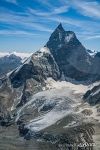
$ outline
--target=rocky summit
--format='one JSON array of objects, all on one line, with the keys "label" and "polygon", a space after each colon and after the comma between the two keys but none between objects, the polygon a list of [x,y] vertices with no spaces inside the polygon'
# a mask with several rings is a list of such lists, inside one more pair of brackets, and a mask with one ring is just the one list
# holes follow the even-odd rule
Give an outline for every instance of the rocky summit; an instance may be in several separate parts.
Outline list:
[{"label": "rocky summit", "polygon": [[[100,134],[97,134],[100,129],[99,107],[99,94],[95,91],[98,91],[100,86],[99,85],[100,74],[99,70],[100,66],[100,57],[99,53],[92,55],[88,52],[91,52],[85,48],[77,38],[73,31],[65,31],[62,26],[60,23],[51,35],[47,43],[41,49],[34,53],[20,65],[15,69],[4,77],[0,79],[1,86],[0,89],[0,123],[3,131],[6,126],[8,130],[8,138],[11,134],[14,138],[14,142],[17,141],[18,143],[23,142],[19,139],[23,137],[23,140],[29,140],[30,145],[33,147],[37,145],[37,143],[39,144],[37,149],[40,150],[40,143],[45,142],[45,146],[48,142],[54,150],[62,149],[63,150],[72,148],[74,144],[81,149],[87,150],[94,148],[93,143],[97,144],[96,145],[96,150],[99,148],[100,150],[100,145],[98,141],[100,140]],[[16,149],[17,145],[16,147],[10,148],[10,150]],[[90,105],[89,101],[94,104],[94,106]],[[82,145],[88,142],[87,146]],[[94,87],[96,83],[98,86]],[[13,134],[16,133],[17,137]],[[31,140],[34,141],[31,144]],[[2,141],[2,136],[0,138]],[[3,146],[5,150],[5,146],[3,145]],[[51,148],[49,146],[48,150]]]}]

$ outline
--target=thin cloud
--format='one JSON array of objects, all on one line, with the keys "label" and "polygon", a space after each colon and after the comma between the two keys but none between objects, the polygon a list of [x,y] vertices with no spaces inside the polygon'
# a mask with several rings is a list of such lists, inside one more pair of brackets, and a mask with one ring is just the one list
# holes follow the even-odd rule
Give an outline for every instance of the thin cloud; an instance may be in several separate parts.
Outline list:
[{"label": "thin cloud", "polygon": [[[73,26],[73,27],[77,26],[75,27],[79,27],[84,30],[89,32],[92,31],[92,32],[96,31],[100,31],[99,28],[99,24],[95,22],[91,21],[87,21],[76,19],[74,19],[70,17],[66,17],[56,16],[52,16],[54,17],[50,17],[46,18],[49,19],[53,21],[58,22],[58,23],[61,22],[67,25],[68,24]],[[92,26],[89,25],[92,24]]]},{"label": "thin cloud", "polygon": [[[33,31],[33,29],[37,30],[37,31],[52,32],[52,30],[45,25],[41,24],[40,20],[42,20],[42,19],[32,16],[28,14],[26,15],[28,16],[21,16],[16,14],[16,15],[12,13],[8,14],[7,13],[4,13],[0,14],[0,22],[7,23],[13,27],[15,24],[17,28],[17,26],[22,26],[24,30],[25,29],[28,29],[29,31],[29,29]],[[4,16],[6,17],[3,17]]]},{"label": "thin cloud", "polygon": [[87,36],[87,40],[95,39],[99,39],[100,37],[100,35],[93,35],[88,37]]},{"label": "thin cloud", "polygon": [[54,8],[54,14],[60,14],[68,11],[68,6],[60,6],[62,7]]},{"label": "thin cloud", "polygon": [[36,37],[40,37],[40,35],[38,34],[34,34],[34,33],[20,30],[11,31],[13,30],[0,30],[0,35],[5,36],[5,35],[8,36],[12,36],[25,37],[30,37],[31,35],[31,37],[35,36]]},{"label": "thin cloud", "polygon": [[37,34],[33,34],[25,31],[16,30],[14,31],[10,30],[12,31],[8,30],[1,30],[0,33],[0,35],[35,35]]},{"label": "thin cloud", "polygon": [[73,4],[76,10],[82,14],[82,15],[95,18],[95,17],[99,19],[100,19],[100,3],[96,1],[89,1],[83,0],[85,1],[79,0],[73,0]]},{"label": "thin cloud", "polygon": [[[33,8],[26,7],[24,12],[16,12],[12,10],[6,11],[1,12],[0,15],[0,22],[5,24],[9,24],[11,26],[10,29],[11,31],[11,27],[13,31],[14,27],[18,30],[13,34],[19,34],[28,35],[28,32],[30,36],[31,35],[30,32],[34,33],[34,31],[37,32],[46,32],[51,33],[53,30],[51,26],[50,28],[50,24],[56,24],[60,22],[62,22],[67,27],[71,29],[71,28],[76,30],[74,31],[80,33],[80,35],[87,38],[87,37],[91,37],[91,33],[95,35],[95,34],[100,33],[99,26],[98,22],[92,20],[92,19],[88,21],[84,19],[76,19],[66,16],[68,15],[63,16],[63,13],[70,11],[70,7],[74,7],[75,9],[79,11],[82,10],[82,12],[79,12],[83,14],[83,10],[81,7],[87,10],[87,8],[89,8],[88,12],[89,11],[90,13],[93,9],[95,5],[95,10],[97,7],[97,2],[90,2],[77,0],[71,0],[71,2],[73,1],[73,3],[70,4],[65,2],[61,3],[63,1],[59,0],[61,2],[57,5],[60,5],[60,7],[54,6],[49,2],[47,1],[43,1],[37,0],[40,1],[43,5],[48,6],[48,12],[43,9],[38,10]],[[83,34],[82,31],[84,31],[87,33],[85,34]],[[26,34],[23,30],[26,30],[27,33]],[[4,31],[5,36],[6,35],[6,31]],[[12,32],[10,31],[9,31],[8,34]],[[5,0],[8,1],[12,1],[10,0]],[[84,12],[85,15],[87,13],[85,12]],[[91,10],[90,8],[92,7],[93,7]],[[89,32],[90,34],[89,36],[88,34]],[[84,7],[87,6],[89,6],[88,7]],[[4,9],[6,10],[6,8]],[[94,13],[93,11],[92,13]],[[89,16],[89,13],[88,14]],[[91,25],[93,26],[90,26]],[[21,32],[22,31],[22,34]],[[3,35],[3,32],[2,33]]]},{"label": "thin cloud", "polygon": [[17,4],[17,0],[5,0],[5,1],[10,3]]},{"label": "thin cloud", "polygon": [[45,16],[43,17],[48,16],[49,16],[61,14],[67,12],[68,12],[69,8],[68,6],[63,6],[59,7],[52,7],[52,8],[49,12],[45,11],[37,10],[30,8],[28,8],[29,12],[34,15],[41,16]]},{"label": "thin cloud", "polygon": [[[88,33],[89,32],[93,32],[91,33],[97,32],[99,33],[100,32],[99,29],[99,24],[95,22],[91,21],[84,21],[76,19],[75,19],[68,17],[58,16],[60,15],[45,16],[45,18],[42,16],[38,16],[38,17],[31,14],[27,12],[26,15],[27,16],[23,16],[18,14],[18,15],[14,13],[14,15],[11,11],[10,13],[6,14],[8,13],[1,13],[0,16],[0,22],[2,22],[8,24],[12,26],[13,29],[15,25],[18,29],[18,26],[25,30],[29,30],[33,33],[34,31],[32,30],[47,32],[51,33],[54,30],[49,27],[48,26],[48,22],[57,23],[61,22],[67,26],[68,25],[70,26],[71,24],[71,28],[76,27],[78,30],[79,33],[79,30],[84,30]],[[92,26],[89,25],[92,24]],[[3,17],[4,16],[6,17]]]}]

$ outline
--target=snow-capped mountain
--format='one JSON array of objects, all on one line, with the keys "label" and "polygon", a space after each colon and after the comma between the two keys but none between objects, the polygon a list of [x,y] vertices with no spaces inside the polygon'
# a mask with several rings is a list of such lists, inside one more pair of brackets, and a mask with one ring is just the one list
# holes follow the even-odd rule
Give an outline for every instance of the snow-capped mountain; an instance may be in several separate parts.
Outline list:
[{"label": "snow-capped mountain", "polygon": [[0,76],[4,76],[5,75],[9,72],[16,68],[17,67],[23,63],[21,62],[25,62],[23,61],[31,55],[31,53],[20,53],[14,52],[12,53],[0,52]]},{"label": "snow-capped mountain", "polygon": [[0,76],[2,76],[6,75],[6,74],[14,69],[22,64],[21,60],[22,62],[22,59],[20,57],[12,54],[11,55],[7,55],[0,57]]},{"label": "snow-capped mountain", "polygon": [[60,73],[64,74],[65,77],[69,77],[79,81],[84,81],[89,79],[90,80],[96,80],[96,78],[100,77],[98,70],[99,70],[100,64],[100,59],[95,57],[96,58],[91,57],[91,56],[87,51],[87,50],[80,42],[77,38],[74,32],[70,31],[66,31],[63,29],[61,23],[55,30],[50,37],[49,40],[46,45],[50,50],[58,65],[60,69]]},{"label": "snow-capped mountain", "polygon": [[33,54],[31,53],[18,52],[14,51],[15,52],[0,52],[0,58],[6,56],[10,57],[8,56],[13,55],[20,57],[22,59],[23,59],[27,58]]},{"label": "snow-capped mountain", "polygon": [[86,49],[80,42],[73,31],[65,31],[60,23],[51,35],[47,43],[38,51],[33,54],[28,58],[20,66],[15,69],[5,77],[1,79],[0,97],[1,101],[0,110],[0,122],[2,126],[8,126],[14,123],[17,124],[19,131],[20,135],[27,139],[33,138],[54,143],[65,144],[85,143],[84,142],[90,143],[97,142],[97,139],[94,139],[93,135],[95,135],[94,128],[100,123],[99,112],[97,112],[96,106],[92,107],[81,98],[85,95],[86,91],[90,90],[95,85],[92,85],[94,81],[98,81],[100,78],[100,72],[98,71],[100,67],[100,57],[96,54],[94,57],[89,54]]}]

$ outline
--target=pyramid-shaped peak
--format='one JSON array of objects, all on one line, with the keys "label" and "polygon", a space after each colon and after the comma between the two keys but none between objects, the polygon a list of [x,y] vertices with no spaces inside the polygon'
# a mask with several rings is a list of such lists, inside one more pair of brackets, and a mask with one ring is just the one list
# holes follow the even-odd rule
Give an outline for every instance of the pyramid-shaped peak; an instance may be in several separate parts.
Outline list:
[{"label": "pyramid-shaped peak", "polygon": [[75,34],[73,31],[65,31],[64,28],[63,28],[61,23],[60,23],[51,35],[48,42],[47,41],[46,45],[48,48],[53,50],[54,49],[58,49],[62,47],[64,47],[69,44],[72,43],[73,43],[73,45],[79,44],[80,43]]},{"label": "pyramid-shaped peak", "polygon": [[64,28],[63,29],[61,22],[57,27],[56,29],[59,29],[61,31],[65,31]]}]

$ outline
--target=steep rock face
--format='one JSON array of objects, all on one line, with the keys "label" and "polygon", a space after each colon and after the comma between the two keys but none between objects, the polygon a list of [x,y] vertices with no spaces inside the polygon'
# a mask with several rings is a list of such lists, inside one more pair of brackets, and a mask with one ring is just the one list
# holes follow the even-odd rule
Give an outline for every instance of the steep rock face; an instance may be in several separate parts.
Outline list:
[{"label": "steep rock face", "polygon": [[[1,80],[2,84],[3,83],[0,90],[0,98],[2,102],[1,108],[2,110],[3,108],[2,113],[4,109],[8,110],[13,110],[17,107],[24,105],[27,101],[29,101],[31,96],[34,94],[39,92],[40,91],[44,90],[45,86],[45,81],[48,77],[52,77],[54,80],[58,80],[60,77],[60,72],[58,67],[52,55],[47,48],[42,48],[41,50],[35,53],[29,58],[24,62],[24,64],[17,68],[12,72],[10,73],[8,77]],[[9,106],[8,104],[9,101]]]},{"label": "steep rock face", "polygon": [[99,67],[98,67],[100,64],[100,52],[96,53],[96,55],[94,56],[93,63],[93,68],[95,68],[94,71],[99,73],[97,75],[96,73],[95,78],[95,79],[99,81],[96,83],[98,85],[94,85],[92,89],[89,90],[84,94],[83,99],[92,105],[100,104],[100,84],[99,79],[100,81],[100,75],[99,74],[100,74],[99,69]]},{"label": "steep rock face", "polygon": [[61,72],[65,75],[65,77],[67,76],[71,78],[73,78],[77,80],[84,80],[88,79],[88,77],[90,73],[91,63],[92,59],[90,55],[89,55],[84,47],[79,41],[76,36],[74,32],[70,31],[66,31],[63,29],[61,23],[55,30],[52,34],[49,40],[46,45],[50,50],[56,61],[59,67]]},{"label": "steep rock face", "polygon": [[48,42],[47,41],[46,48],[47,46],[50,50],[58,65],[60,69],[61,74],[62,74],[66,77],[72,78],[79,81],[87,81],[92,82],[96,80],[99,80],[100,76],[100,74],[98,71],[98,70],[100,67],[100,57],[98,57],[99,54],[97,53],[94,57],[88,53],[87,49],[83,46],[77,38],[74,32],[72,31],[65,31],[62,26],[61,24],[60,24],[51,35]]},{"label": "steep rock face", "polygon": [[19,87],[24,84],[26,80],[32,78],[36,80],[41,83],[42,81],[48,77],[51,77],[55,79],[56,80],[58,80],[59,76],[60,76],[59,69],[52,55],[50,54],[49,49],[48,50],[45,46],[44,48],[41,48],[41,50],[36,52],[37,53],[35,53],[27,60],[26,61],[22,66],[19,67],[21,68],[16,69],[10,76],[11,83],[15,89],[16,88]]},{"label": "steep rock face", "polygon": [[92,105],[100,104],[100,84],[99,84],[95,86],[90,90],[89,90],[84,94],[83,99],[88,102]]}]

